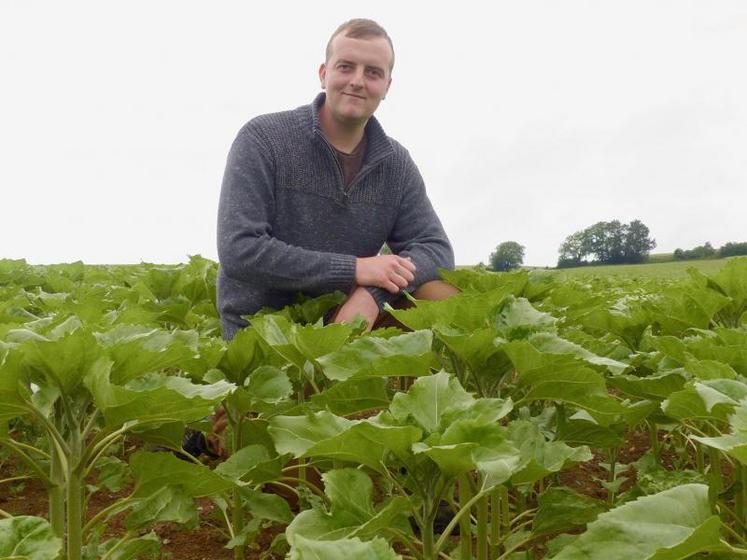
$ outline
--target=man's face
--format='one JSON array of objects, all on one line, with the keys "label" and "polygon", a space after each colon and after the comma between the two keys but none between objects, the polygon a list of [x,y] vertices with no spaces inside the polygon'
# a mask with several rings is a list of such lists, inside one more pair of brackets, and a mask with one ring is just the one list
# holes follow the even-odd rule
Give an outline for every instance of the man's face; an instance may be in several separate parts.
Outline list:
[{"label": "man's face", "polygon": [[333,39],[330,59],[320,67],[319,73],[322,89],[326,90],[326,105],[334,119],[344,124],[364,124],[375,111],[387,92],[391,83],[390,68],[392,54],[388,41],[383,37],[375,37],[368,39],[357,39],[345,36],[341,33]]}]

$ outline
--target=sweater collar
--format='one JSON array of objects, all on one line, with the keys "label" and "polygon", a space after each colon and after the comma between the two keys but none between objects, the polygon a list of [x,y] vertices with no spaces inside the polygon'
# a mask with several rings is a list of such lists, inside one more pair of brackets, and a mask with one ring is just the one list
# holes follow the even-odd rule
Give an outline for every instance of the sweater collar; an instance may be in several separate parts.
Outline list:
[{"label": "sweater collar", "polygon": [[[373,116],[371,116],[365,126],[365,131],[367,138],[367,151],[365,159],[365,164],[371,164],[393,153],[394,151],[392,144],[378,120]],[[326,92],[320,92],[316,97],[310,106],[311,112],[311,121],[312,131],[319,134],[323,137],[323,133],[319,123],[319,112],[326,99]]]}]

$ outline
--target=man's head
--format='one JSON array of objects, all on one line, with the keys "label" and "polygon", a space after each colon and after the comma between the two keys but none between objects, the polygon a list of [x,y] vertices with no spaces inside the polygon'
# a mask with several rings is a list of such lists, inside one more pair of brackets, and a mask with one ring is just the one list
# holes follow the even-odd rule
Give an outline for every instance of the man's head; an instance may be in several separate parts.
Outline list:
[{"label": "man's head", "polygon": [[336,121],[348,125],[363,125],[374,112],[389,89],[394,59],[394,53],[391,40],[383,28],[371,20],[355,19],[342,24],[331,37],[327,45],[325,62],[319,67],[319,75],[322,89],[326,89],[327,95],[324,110],[329,112]]},{"label": "man's head", "polygon": [[388,42],[391,53],[391,58],[388,70],[390,75],[393,69],[395,59],[394,54],[393,44],[385,29],[376,22],[372,20],[363,18],[356,18],[345,22],[338,27],[334,32],[327,43],[325,55],[325,60],[328,64],[333,52],[333,41],[339,34],[356,39],[371,39],[379,37],[383,38]]}]

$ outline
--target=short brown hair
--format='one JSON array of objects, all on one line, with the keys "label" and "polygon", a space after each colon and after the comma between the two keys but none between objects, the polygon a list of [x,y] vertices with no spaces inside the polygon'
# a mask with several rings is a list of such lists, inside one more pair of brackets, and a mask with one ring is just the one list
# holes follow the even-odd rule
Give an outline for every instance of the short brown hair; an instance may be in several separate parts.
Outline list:
[{"label": "short brown hair", "polygon": [[357,39],[367,39],[377,37],[384,37],[390,45],[392,56],[389,71],[392,71],[394,64],[394,50],[392,41],[385,29],[376,22],[372,20],[363,18],[356,18],[345,22],[338,27],[332,35],[329,40],[326,47],[325,59],[328,63],[332,53],[332,41],[339,34],[344,33],[345,36]]}]

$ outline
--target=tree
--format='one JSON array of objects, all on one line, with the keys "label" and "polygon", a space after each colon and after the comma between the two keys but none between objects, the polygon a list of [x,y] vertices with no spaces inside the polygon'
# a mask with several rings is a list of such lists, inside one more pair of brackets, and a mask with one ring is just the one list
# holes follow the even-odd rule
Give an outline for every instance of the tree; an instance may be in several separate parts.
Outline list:
[{"label": "tree", "polygon": [[640,263],[644,261],[652,249],[656,248],[656,240],[649,238],[650,232],[648,227],[639,220],[635,220],[630,222],[627,227],[627,232],[624,243],[624,262],[631,263]]},{"label": "tree", "polygon": [[490,265],[490,269],[497,271],[508,271],[519,266],[523,263],[524,253],[525,247],[514,241],[506,241],[498,245],[493,253],[491,253],[489,261]]}]

